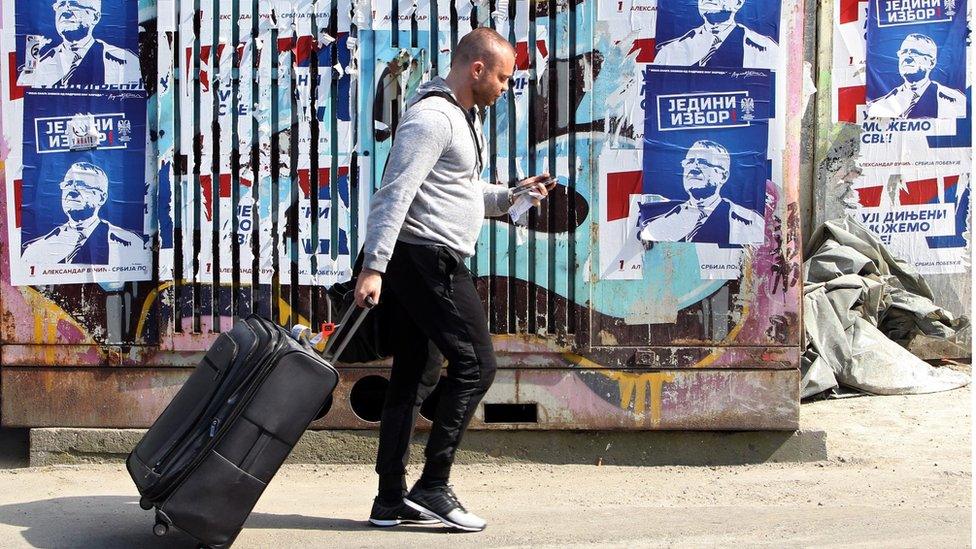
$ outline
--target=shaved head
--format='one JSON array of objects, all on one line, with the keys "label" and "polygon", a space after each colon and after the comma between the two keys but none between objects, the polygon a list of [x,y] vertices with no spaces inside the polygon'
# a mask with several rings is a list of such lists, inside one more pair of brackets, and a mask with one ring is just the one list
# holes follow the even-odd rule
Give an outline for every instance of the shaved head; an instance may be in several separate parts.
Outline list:
[{"label": "shaved head", "polygon": [[459,42],[454,50],[451,62],[451,68],[464,66],[477,61],[483,62],[486,66],[491,67],[506,53],[514,53],[514,48],[506,39],[493,29],[486,27],[479,27],[464,36]]}]

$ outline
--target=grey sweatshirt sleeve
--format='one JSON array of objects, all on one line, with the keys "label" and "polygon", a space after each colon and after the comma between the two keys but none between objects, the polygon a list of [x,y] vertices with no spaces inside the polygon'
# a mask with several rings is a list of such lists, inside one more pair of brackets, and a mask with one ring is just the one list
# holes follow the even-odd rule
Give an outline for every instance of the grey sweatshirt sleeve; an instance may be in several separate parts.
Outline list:
[{"label": "grey sweatshirt sleeve", "polygon": [[433,109],[416,109],[399,124],[380,189],[373,195],[366,225],[367,229],[364,245],[364,268],[385,272],[405,218],[420,186],[445,149],[450,146],[453,134],[450,121],[445,114]]},{"label": "grey sweatshirt sleeve", "polygon": [[486,217],[498,217],[506,214],[510,206],[510,190],[507,186],[491,184],[482,181]]}]

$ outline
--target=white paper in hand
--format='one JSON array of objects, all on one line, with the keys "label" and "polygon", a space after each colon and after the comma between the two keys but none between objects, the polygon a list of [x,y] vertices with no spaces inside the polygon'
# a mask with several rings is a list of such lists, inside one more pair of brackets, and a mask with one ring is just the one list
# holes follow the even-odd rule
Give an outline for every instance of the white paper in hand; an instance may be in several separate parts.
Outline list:
[{"label": "white paper in hand", "polygon": [[525,226],[528,221],[527,214],[534,205],[532,200],[541,200],[543,196],[533,191],[530,191],[518,196],[508,212],[511,219],[516,225]]}]

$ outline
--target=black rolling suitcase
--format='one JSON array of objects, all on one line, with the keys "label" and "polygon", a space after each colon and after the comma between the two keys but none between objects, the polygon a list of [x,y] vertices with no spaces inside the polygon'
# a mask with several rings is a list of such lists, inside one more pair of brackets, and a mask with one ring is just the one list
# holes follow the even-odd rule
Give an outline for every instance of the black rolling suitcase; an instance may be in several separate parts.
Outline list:
[{"label": "black rolling suitcase", "polygon": [[162,536],[173,526],[196,538],[202,547],[225,548],[232,544],[261,494],[310,423],[326,412],[339,377],[331,363],[350,340],[368,311],[351,305],[321,356],[303,336],[296,337],[281,327],[256,315],[237,322],[233,329],[218,338],[194,372],[127,459],[127,468],[139,491],[142,509],[156,509],[155,535]]}]

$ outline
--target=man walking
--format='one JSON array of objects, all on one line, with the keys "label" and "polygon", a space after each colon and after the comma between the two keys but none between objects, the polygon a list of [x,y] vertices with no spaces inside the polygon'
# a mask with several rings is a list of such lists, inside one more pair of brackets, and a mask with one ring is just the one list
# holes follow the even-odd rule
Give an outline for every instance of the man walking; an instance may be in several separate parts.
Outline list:
[{"label": "man walking", "polygon": [[[477,406],[495,378],[496,361],[482,304],[463,258],[473,255],[485,216],[503,216],[513,202],[513,188],[485,183],[480,177],[487,160],[479,110],[491,105],[507,90],[515,65],[515,49],[499,34],[488,28],[479,28],[466,35],[454,50],[449,77],[425,83],[411,100],[398,127],[381,187],[372,198],[364,246],[364,266],[354,294],[360,307],[369,297],[378,302],[382,287],[394,337],[391,379],[382,414],[376,470],[379,476],[379,493],[371,510],[370,524],[390,527],[405,522],[428,522],[433,518],[455,529],[480,532],[487,522],[463,508],[448,482],[456,450]],[[432,356],[431,344],[449,361],[425,453],[426,461],[422,476],[407,494],[405,476],[410,440],[421,403],[437,383],[441,369],[440,357]],[[532,190],[541,199],[552,186],[547,173],[521,181],[516,189]]]}]

